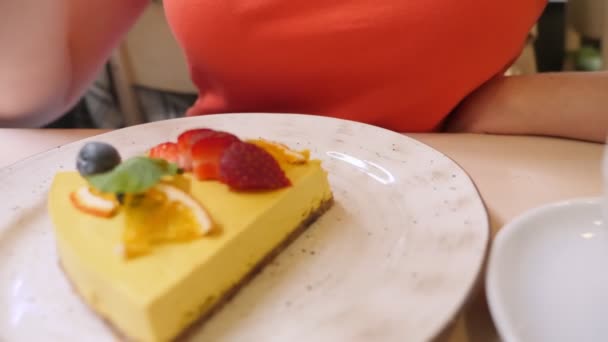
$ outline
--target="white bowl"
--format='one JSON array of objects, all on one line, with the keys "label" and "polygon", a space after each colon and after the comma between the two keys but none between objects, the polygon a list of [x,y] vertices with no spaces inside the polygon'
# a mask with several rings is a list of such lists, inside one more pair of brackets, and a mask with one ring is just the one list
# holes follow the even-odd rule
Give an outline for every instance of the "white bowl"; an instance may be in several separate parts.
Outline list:
[{"label": "white bowl", "polygon": [[548,205],[528,212],[515,219],[501,230],[496,238],[490,256],[486,281],[487,296],[491,312],[500,335],[506,341],[608,341],[608,227],[602,216],[603,201],[599,198],[572,200]]}]

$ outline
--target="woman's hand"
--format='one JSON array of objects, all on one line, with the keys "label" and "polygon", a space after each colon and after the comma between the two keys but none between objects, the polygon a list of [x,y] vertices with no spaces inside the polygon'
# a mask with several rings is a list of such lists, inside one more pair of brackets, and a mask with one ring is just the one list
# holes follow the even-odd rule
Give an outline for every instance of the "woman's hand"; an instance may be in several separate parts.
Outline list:
[{"label": "woman's hand", "polygon": [[450,132],[463,132],[552,136],[597,142],[605,142],[608,131],[608,72],[564,72],[505,77],[501,75],[489,81],[463,101],[446,123],[446,130]]}]

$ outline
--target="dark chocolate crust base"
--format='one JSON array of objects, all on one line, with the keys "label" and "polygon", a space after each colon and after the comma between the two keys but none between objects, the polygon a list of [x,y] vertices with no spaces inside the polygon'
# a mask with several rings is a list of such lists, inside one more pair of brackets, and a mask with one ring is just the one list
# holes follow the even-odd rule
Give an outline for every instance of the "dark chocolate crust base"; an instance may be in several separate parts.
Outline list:
[{"label": "dark chocolate crust base", "polygon": [[[174,341],[184,342],[199,329],[217,312],[225,305],[244,287],[250,282],[276,257],[295,240],[311,225],[327,211],[330,209],[334,202],[332,197],[321,204],[319,208],[313,212],[293,231],[276,247],[272,250],[261,260],[234,286],[230,289],[208,310],[200,317],[187,327]],[[99,313],[93,310],[87,305],[96,316],[102,319],[120,341],[136,342],[133,339],[129,338],[116,327],[105,317]],[[60,261],[59,265],[68,279],[73,291],[86,303],[74,285],[67,276]]]}]

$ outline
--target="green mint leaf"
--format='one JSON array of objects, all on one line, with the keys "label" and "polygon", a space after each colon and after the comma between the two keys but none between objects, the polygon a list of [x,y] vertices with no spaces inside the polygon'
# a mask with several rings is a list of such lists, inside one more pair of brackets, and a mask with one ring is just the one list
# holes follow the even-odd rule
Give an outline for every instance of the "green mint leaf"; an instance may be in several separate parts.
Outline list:
[{"label": "green mint leaf", "polygon": [[88,182],[95,188],[106,193],[142,193],[154,186],[166,175],[175,175],[178,171],[177,165],[168,162],[164,160],[145,157],[134,157],[123,162],[112,170],[102,174],[98,174],[87,177]]},{"label": "green mint leaf", "polygon": [[180,171],[179,167],[175,164],[174,163],[170,163],[163,159],[150,159],[152,160],[161,168],[162,168],[166,175],[175,175],[179,173]]}]

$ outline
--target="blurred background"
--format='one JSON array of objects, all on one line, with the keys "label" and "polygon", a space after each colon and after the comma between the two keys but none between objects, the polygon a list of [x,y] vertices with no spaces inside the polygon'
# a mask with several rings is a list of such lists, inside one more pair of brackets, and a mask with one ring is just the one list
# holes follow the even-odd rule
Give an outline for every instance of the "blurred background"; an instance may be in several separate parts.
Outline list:
[{"label": "blurred background", "polygon": [[[76,128],[118,128],[141,123],[183,116],[184,111],[196,100],[196,91],[190,80],[184,59],[165,21],[162,5],[156,2],[149,7],[122,44],[115,52],[95,83],[79,103],[68,113],[47,127]],[[530,31],[527,43],[518,59],[506,73],[512,75],[576,70],[581,71],[594,71],[608,68],[608,25],[604,28],[603,23],[608,16],[608,7],[605,0],[549,0],[549,4],[535,27]]]}]

